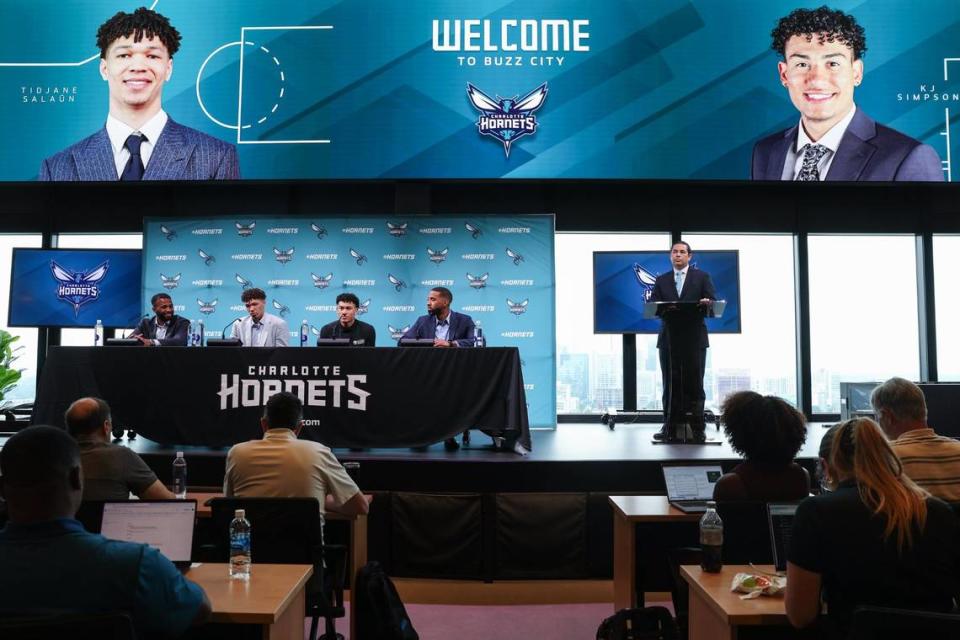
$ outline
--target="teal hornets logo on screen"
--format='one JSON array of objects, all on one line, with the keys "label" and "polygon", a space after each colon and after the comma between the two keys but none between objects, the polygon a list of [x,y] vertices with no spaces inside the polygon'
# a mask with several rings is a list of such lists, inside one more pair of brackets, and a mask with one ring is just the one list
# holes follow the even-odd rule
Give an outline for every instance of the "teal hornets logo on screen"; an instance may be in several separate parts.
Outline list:
[{"label": "teal hornets logo on screen", "polygon": [[75,316],[78,316],[80,307],[99,298],[101,291],[99,284],[105,276],[109,268],[109,260],[89,271],[85,272],[79,271],[75,272],[58,265],[55,261],[51,261],[50,265],[53,277],[59,283],[57,289],[57,298],[73,306]]},{"label": "teal hornets logo on screen", "polygon": [[547,83],[545,82],[522,98],[515,97],[505,99],[498,96],[491,98],[478,89],[472,83],[467,83],[467,94],[474,107],[481,113],[477,122],[478,133],[498,139],[503,145],[506,157],[509,157],[512,144],[521,137],[535,133],[538,125],[537,118],[533,115],[543,104],[547,95]]}]

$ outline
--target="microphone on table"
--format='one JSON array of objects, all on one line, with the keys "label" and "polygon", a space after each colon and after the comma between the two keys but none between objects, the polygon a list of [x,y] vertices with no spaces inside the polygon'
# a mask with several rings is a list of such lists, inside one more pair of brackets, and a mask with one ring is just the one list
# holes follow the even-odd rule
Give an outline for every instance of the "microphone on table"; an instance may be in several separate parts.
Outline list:
[{"label": "microphone on table", "polygon": [[226,324],[223,328],[221,332],[221,338],[226,340],[226,329],[232,327],[236,323],[243,320],[244,316],[239,316]]}]

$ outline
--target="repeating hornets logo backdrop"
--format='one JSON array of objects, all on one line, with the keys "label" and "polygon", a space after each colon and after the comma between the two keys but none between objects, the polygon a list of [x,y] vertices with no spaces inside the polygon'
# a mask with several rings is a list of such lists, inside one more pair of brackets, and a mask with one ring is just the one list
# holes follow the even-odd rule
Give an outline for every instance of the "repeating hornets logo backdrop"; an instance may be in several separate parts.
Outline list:
[{"label": "repeating hornets logo backdrop", "polygon": [[260,287],[267,293],[266,311],[285,318],[291,329],[291,345],[296,345],[301,320],[306,320],[315,334],[323,325],[336,320],[335,299],[339,293],[352,292],[361,300],[358,315],[377,329],[377,347],[391,347],[424,312],[429,289],[444,285],[454,293],[453,309],[470,315],[482,327],[489,346],[517,346],[521,353],[531,426],[555,426],[555,332],[553,216],[477,216],[343,217],[286,217],[146,219],[144,232],[143,313],[150,313],[149,298],[160,290],[171,293],[179,313],[194,321],[203,317],[208,337],[218,337],[231,320],[247,313],[240,297],[245,288]]}]

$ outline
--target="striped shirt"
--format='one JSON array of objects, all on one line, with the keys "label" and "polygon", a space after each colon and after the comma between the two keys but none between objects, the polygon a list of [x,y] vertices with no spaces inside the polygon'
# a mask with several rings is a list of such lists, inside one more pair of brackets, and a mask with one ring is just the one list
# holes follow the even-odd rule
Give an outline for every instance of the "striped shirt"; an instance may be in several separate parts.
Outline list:
[{"label": "striped shirt", "polygon": [[890,444],[903,465],[904,471],[909,478],[935,496],[951,503],[960,503],[960,442],[951,438],[937,435],[932,428],[912,430],[902,434]]}]

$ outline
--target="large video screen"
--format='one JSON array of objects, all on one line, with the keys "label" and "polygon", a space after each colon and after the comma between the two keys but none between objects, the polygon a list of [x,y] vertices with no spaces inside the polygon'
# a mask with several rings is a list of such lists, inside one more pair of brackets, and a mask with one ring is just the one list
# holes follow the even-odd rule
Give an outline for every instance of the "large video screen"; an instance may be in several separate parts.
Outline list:
[{"label": "large video screen", "polygon": [[121,328],[134,326],[141,317],[140,302],[142,263],[141,250],[50,249],[14,248],[13,253],[9,299],[8,327],[93,327],[98,319],[108,328]]},{"label": "large video screen", "polygon": [[[661,322],[659,318],[644,319],[644,305],[649,301],[657,276],[672,271],[669,251],[641,251],[631,252],[617,251],[613,252],[594,252],[594,333],[658,333]],[[727,303],[722,317],[705,319],[709,333],[741,333],[739,267],[739,254],[736,250],[726,251],[705,250],[692,253],[689,267],[705,271],[710,275],[716,291],[716,299]]]},{"label": "large video screen", "polygon": [[829,14],[792,12],[820,4],[783,0],[563,0],[417,0],[289,0],[204,3],[170,0],[149,4],[165,21],[140,39],[132,18],[110,18],[137,5],[107,0],[0,0],[0,115],[5,125],[0,181],[424,178],[926,181],[950,180],[960,79],[960,1],[835,3]]}]

